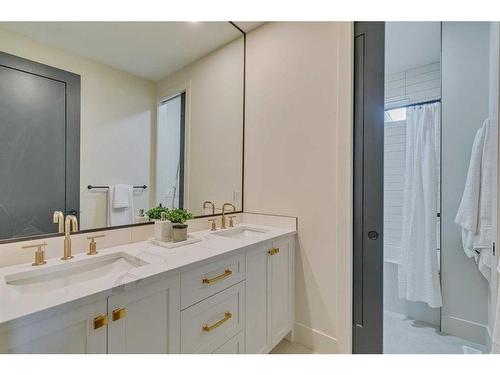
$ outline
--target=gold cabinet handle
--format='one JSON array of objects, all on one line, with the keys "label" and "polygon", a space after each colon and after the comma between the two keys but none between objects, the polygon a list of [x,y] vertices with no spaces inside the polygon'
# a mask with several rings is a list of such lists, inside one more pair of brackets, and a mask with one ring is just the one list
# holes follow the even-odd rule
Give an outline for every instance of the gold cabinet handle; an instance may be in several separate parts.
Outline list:
[{"label": "gold cabinet handle", "polygon": [[270,255],[275,255],[279,253],[280,249],[278,248],[273,248],[269,250],[268,253]]},{"label": "gold cabinet handle", "polygon": [[93,319],[93,326],[94,330],[96,330],[108,324],[108,316],[103,314],[98,316]]},{"label": "gold cabinet handle", "polygon": [[226,269],[224,273],[220,275],[210,279],[208,278],[203,278],[202,281],[203,284],[212,284],[222,280],[226,278],[231,275],[232,275],[232,271],[230,269]]},{"label": "gold cabinet handle", "polygon": [[115,321],[119,320],[125,317],[126,315],[126,309],[122,307],[123,308],[118,308],[113,310],[112,313],[112,320]]},{"label": "gold cabinet handle", "polygon": [[231,312],[225,312],[225,314],[224,318],[213,324],[214,325],[208,326],[206,323],[202,328],[202,330],[205,332],[209,332],[215,329],[233,317]]}]

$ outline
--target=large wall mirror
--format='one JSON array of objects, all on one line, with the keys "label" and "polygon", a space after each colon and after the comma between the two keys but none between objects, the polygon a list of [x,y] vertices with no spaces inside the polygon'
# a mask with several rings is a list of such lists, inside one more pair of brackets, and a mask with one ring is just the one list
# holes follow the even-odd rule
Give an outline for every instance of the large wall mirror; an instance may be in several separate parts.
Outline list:
[{"label": "large wall mirror", "polygon": [[148,223],[143,213],[159,205],[169,208],[184,208],[197,217],[219,213],[224,202],[232,203],[238,212],[243,210],[243,162],[245,35],[234,23],[226,22],[0,22],[0,241],[55,234],[59,227],[53,223],[53,211],[60,211],[77,215],[82,230]]}]

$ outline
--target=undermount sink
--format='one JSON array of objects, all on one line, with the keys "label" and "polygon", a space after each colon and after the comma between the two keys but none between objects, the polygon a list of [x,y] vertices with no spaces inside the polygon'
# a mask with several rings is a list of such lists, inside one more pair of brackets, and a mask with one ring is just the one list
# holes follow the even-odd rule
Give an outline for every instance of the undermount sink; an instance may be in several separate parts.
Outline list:
[{"label": "undermount sink", "polygon": [[19,287],[26,292],[49,292],[55,289],[103,278],[116,277],[126,274],[129,270],[149,264],[140,259],[125,253],[120,252],[106,255],[99,255],[80,260],[69,261],[65,263],[51,266],[44,266],[40,268],[6,275],[5,280],[7,285]]},{"label": "undermount sink", "polygon": [[237,228],[232,228],[219,231],[212,234],[219,236],[231,238],[236,239],[259,239],[260,237],[259,235],[269,231],[263,229],[250,227],[235,227]]}]

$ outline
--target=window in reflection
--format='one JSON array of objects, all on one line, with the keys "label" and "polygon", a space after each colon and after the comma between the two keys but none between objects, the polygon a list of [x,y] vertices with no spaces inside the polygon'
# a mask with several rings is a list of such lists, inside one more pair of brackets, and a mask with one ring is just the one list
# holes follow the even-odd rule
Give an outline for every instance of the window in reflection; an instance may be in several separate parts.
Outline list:
[{"label": "window in reflection", "polygon": [[157,156],[156,197],[157,203],[168,208],[183,208],[184,188],[183,190],[184,172],[184,133],[185,93],[182,93],[159,104],[158,113]]}]

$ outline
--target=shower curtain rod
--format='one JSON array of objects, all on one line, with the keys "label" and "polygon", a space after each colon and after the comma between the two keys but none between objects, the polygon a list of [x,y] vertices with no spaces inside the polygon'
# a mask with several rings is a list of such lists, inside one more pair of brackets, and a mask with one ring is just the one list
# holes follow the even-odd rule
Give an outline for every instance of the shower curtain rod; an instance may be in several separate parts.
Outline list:
[{"label": "shower curtain rod", "polygon": [[384,110],[390,110],[403,108],[417,106],[431,104],[439,102],[441,102],[441,99],[435,99],[433,100],[426,101],[410,104],[397,106],[395,107],[391,107]]}]

